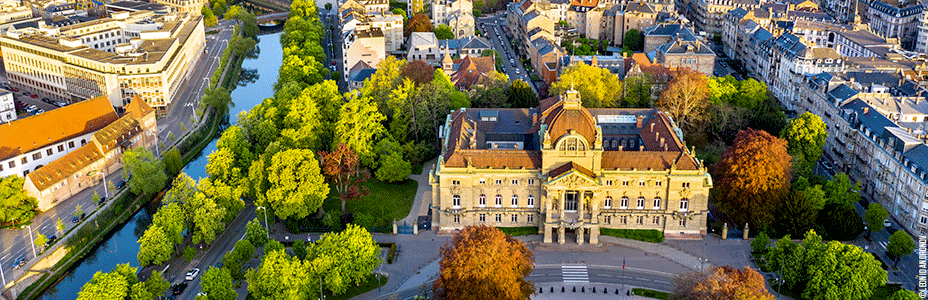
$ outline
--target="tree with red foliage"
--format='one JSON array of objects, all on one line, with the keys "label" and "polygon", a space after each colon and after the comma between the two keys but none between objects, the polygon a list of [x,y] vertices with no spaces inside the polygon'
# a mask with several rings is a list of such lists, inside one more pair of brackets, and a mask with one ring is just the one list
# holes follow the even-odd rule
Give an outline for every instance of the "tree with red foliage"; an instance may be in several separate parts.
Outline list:
[{"label": "tree with red foliage", "polygon": [[764,131],[747,128],[738,132],[732,146],[729,147],[715,166],[713,174],[718,180],[721,198],[718,202],[732,218],[740,224],[751,223],[755,229],[762,229],[773,222],[773,213],[778,207],[782,199],[788,191],[790,180],[791,157],[787,152],[787,142]]},{"label": "tree with red foliage", "polygon": [[506,234],[494,227],[480,225],[466,227],[454,235],[450,245],[441,246],[440,277],[434,282],[433,289],[436,299],[499,299],[503,300],[528,299],[534,292],[534,285],[525,279],[533,269],[534,255],[522,242]]},{"label": "tree with red foliage", "polygon": [[403,77],[408,78],[412,80],[418,85],[431,82],[433,79],[436,68],[430,65],[426,62],[422,60],[414,60],[416,61],[409,62],[403,67],[402,72]]},{"label": "tree with red foliage", "polygon": [[413,32],[433,32],[434,28],[430,19],[427,14],[420,13],[415,15],[407,20],[406,25],[404,29],[404,36],[408,37]]},{"label": "tree with red foliage", "polygon": [[765,300],[774,298],[767,290],[763,277],[756,271],[749,267],[738,269],[728,266],[710,268],[704,271],[684,274],[674,279],[675,284],[672,299],[726,299]]},{"label": "tree with red foliage", "polygon": [[335,150],[331,152],[321,151],[318,153],[322,158],[322,169],[323,173],[335,186],[341,200],[341,210],[343,214],[346,210],[346,202],[356,200],[369,193],[368,188],[360,185],[370,177],[367,172],[361,172],[359,166],[359,157],[353,150],[344,143],[340,143]]}]

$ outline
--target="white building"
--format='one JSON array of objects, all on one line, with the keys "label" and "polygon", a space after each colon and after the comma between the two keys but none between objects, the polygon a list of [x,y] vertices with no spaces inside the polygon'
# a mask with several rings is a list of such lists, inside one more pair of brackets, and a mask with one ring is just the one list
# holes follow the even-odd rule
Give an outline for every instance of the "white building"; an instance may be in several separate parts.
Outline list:
[{"label": "white building", "polygon": [[868,10],[869,25],[871,30],[876,34],[884,38],[893,38],[898,40],[903,49],[913,50],[915,46],[915,41],[917,37],[918,27],[924,7],[918,3],[902,5],[898,7],[876,0],[870,3]]},{"label": "white building", "polygon": [[359,24],[357,28],[346,35],[343,40],[343,79],[348,83],[351,69],[361,62],[363,62],[369,66],[377,66],[386,57],[385,42],[384,35],[380,28],[372,27],[367,24]]},{"label": "white building", "polygon": [[432,18],[433,26],[444,25],[448,25],[457,38],[469,37],[475,35],[475,19],[473,15],[473,2],[470,0],[434,0],[432,3]]},{"label": "white building", "polygon": [[438,40],[434,33],[430,32],[412,32],[409,38],[408,45],[408,50],[406,58],[407,61],[422,60],[434,66],[439,66],[444,53],[441,53]]},{"label": "white building", "polygon": [[17,118],[13,93],[9,91],[4,89],[0,89],[0,123],[4,123],[9,122]]}]

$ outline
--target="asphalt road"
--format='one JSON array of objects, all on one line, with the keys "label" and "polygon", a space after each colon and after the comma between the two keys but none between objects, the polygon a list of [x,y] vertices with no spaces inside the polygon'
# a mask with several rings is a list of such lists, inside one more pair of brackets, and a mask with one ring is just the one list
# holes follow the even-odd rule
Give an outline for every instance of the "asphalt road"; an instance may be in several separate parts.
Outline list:
[{"label": "asphalt road", "polygon": [[526,70],[519,59],[519,55],[512,46],[510,38],[506,36],[505,18],[498,15],[493,16],[483,17],[478,19],[479,27],[484,37],[488,39],[491,43],[491,47],[495,50],[502,56],[504,72],[512,81],[519,79],[531,83],[531,79]]},{"label": "asphalt road", "polygon": [[189,131],[192,127],[191,116],[195,116],[195,110],[199,107],[202,96],[208,86],[214,71],[218,66],[221,56],[233,34],[235,21],[221,21],[218,26],[211,28],[221,30],[218,34],[207,34],[205,48],[206,52],[202,55],[187,79],[179,96],[169,106],[167,116],[158,119],[159,131],[159,138],[166,146],[174,143],[168,138],[173,131],[175,139],[182,138],[184,126]]},{"label": "asphalt road", "polygon": [[[25,229],[0,229],[0,272],[2,276],[0,280],[4,284],[22,276],[26,268],[18,270],[13,270],[15,261],[21,257],[25,257],[34,263],[34,256],[31,242],[37,233],[48,236],[59,235],[55,226],[60,217],[68,229],[77,224],[71,222],[76,206],[81,205],[83,211],[89,213],[97,208],[97,204],[92,201],[94,191],[98,192],[100,196],[106,195],[102,183],[78,193],[73,197],[63,200],[54,207],[36,216],[32,221],[32,226]],[[205,88],[203,81],[208,82],[213,71],[218,65],[218,60],[227,45],[233,30],[228,25],[234,21],[225,21],[220,24],[221,33],[207,36],[206,45],[207,53],[200,58],[186,84],[182,87],[181,96],[169,108],[168,116],[158,120],[162,141],[167,138],[168,132],[176,131],[175,137],[180,137],[180,122],[187,123],[188,130],[192,127],[189,123],[190,116],[194,113],[191,107],[199,102]],[[107,179],[115,184],[122,180],[121,170],[106,175]],[[42,249],[36,248],[36,254]],[[31,238],[28,229],[32,231]],[[45,105],[41,101],[35,101]],[[31,99],[25,102],[30,103]]]},{"label": "asphalt road", "polygon": [[669,273],[639,269],[626,268],[609,266],[574,265],[548,265],[536,267],[528,278],[538,287],[545,287],[545,283],[563,283],[589,287],[595,286],[596,283],[626,285],[664,291],[670,291],[673,275]]}]

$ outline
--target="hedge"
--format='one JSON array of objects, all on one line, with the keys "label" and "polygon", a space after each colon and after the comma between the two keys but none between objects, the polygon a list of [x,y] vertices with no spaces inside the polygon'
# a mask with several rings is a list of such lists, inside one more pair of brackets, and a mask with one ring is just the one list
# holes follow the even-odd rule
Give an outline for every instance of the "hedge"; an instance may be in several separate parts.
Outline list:
[{"label": "hedge", "polygon": [[643,230],[635,229],[623,229],[601,228],[599,233],[602,235],[606,235],[615,237],[642,241],[656,243],[661,243],[664,239],[663,233],[660,231],[652,229]]},{"label": "hedge", "polygon": [[516,236],[529,235],[538,234],[538,227],[496,227],[505,233],[511,236]]}]

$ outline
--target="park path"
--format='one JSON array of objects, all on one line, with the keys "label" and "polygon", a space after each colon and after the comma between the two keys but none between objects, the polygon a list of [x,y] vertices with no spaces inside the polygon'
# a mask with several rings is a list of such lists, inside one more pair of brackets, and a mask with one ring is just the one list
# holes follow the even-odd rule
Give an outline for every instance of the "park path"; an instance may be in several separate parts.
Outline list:
[{"label": "park path", "polygon": [[429,175],[438,159],[436,158],[424,163],[423,164],[422,173],[410,175],[409,178],[417,182],[417,192],[409,214],[404,218],[400,220],[396,220],[399,226],[404,224],[411,225],[416,224],[419,215],[427,215],[429,207],[432,201],[431,193],[432,189],[429,183]]}]

